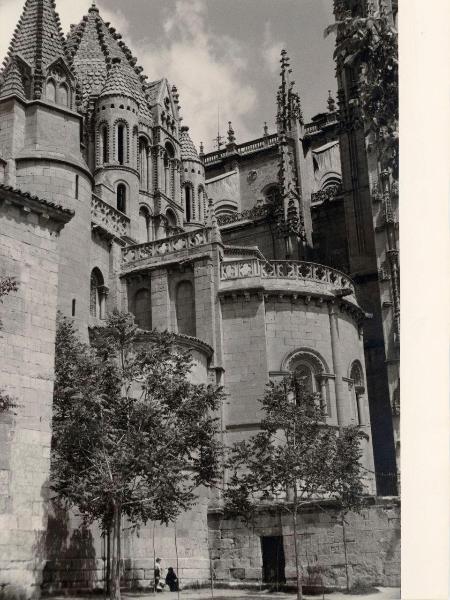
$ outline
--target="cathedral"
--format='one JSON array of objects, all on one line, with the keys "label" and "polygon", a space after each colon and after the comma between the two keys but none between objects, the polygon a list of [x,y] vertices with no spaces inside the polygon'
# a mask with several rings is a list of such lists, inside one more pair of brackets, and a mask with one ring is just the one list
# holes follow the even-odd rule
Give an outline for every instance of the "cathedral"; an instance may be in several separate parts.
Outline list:
[{"label": "cathedral", "polygon": [[[1,388],[20,400],[16,416],[0,415],[0,585],[15,584],[34,597],[41,591],[102,589],[105,578],[105,540],[97,529],[84,530],[76,513],[61,515],[50,506],[46,494],[49,474],[55,323],[57,309],[73,320],[83,340],[116,308],[131,311],[140,330],[170,330],[194,356],[193,381],[223,385],[229,397],[220,414],[224,443],[231,444],[257,431],[261,416],[258,403],[268,382],[295,371],[302,374],[309,389],[319,394],[331,426],[359,425],[368,435],[362,452],[372,507],[351,522],[353,580],[396,586],[399,576],[399,522],[392,410],[398,375],[386,366],[385,347],[387,319],[382,310],[392,310],[392,301],[380,300],[379,281],[391,281],[378,263],[381,253],[370,238],[375,230],[366,205],[375,203],[352,191],[351,152],[363,163],[360,132],[342,129],[342,116],[346,101],[344,76],[339,82],[339,107],[330,95],[324,109],[307,124],[303,119],[300,98],[290,77],[291,66],[286,50],[281,53],[280,86],[274,93],[275,133],[264,124],[260,138],[241,142],[230,121],[226,141],[210,154],[194,146],[187,125],[181,125],[179,91],[163,77],[150,82],[118,31],[105,21],[95,3],[65,37],[53,0],[27,0],[6,56],[0,82],[0,276],[14,276],[20,287],[3,302]],[[168,566],[174,559],[174,539],[178,541],[177,559],[182,585],[204,584],[210,581],[264,583],[273,568],[274,547],[282,558],[282,578],[294,579],[292,530],[280,517],[267,512],[252,531],[224,515],[219,499],[204,492],[197,506],[170,528],[153,523],[137,533],[124,532],[124,586],[148,589],[153,578],[154,547]],[[319,564],[326,585],[344,587],[342,535],[331,514],[319,514],[310,507],[303,517],[303,565],[313,587]],[[361,167],[356,175],[365,179],[356,191],[368,189],[367,173]]]}]

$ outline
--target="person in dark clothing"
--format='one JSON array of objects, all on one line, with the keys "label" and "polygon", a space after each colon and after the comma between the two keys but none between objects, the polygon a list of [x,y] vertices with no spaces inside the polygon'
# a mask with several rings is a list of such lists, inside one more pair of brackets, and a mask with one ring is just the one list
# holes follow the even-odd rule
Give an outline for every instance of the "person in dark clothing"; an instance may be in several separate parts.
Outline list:
[{"label": "person in dark clothing", "polygon": [[172,567],[168,567],[167,574],[165,580],[166,584],[168,585],[171,592],[177,592],[178,590],[178,579],[174,570]]}]

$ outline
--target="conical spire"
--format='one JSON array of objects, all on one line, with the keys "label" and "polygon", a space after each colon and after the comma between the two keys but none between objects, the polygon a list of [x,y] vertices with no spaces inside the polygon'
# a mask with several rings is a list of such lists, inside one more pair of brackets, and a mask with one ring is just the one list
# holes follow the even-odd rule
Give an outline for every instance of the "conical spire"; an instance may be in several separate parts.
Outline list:
[{"label": "conical spire", "polygon": [[67,65],[68,60],[65,41],[59,17],[55,9],[54,0],[26,0],[23,11],[16,28],[4,63],[6,67],[14,57],[19,56],[33,72],[33,77],[31,93],[32,98],[40,98],[42,94],[43,83],[47,67],[61,57]]},{"label": "conical spire", "polygon": [[189,126],[182,126],[180,130],[181,158],[184,161],[195,161],[200,162],[200,158],[197,152],[197,150],[189,134]]},{"label": "conical spire", "polygon": [[116,90],[120,83],[119,79],[122,78],[123,88],[121,93],[131,95],[139,105],[139,116],[145,118],[148,122],[152,122],[149,106],[150,96],[149,88],[150,84],[146,83],[146,76],[142,73],[143,69],[137,65],[137,60],[122,39],[122,35],[108,22],[104,21],[97,6],[93,3],[88,12],[77,26],[72,27],[67,40],[68,50],[75,74],[81,86],[80,95],[80,106],[82,111],[86,111],[92,99],[96,99],[101,93],[105,94],[111,84]]}]

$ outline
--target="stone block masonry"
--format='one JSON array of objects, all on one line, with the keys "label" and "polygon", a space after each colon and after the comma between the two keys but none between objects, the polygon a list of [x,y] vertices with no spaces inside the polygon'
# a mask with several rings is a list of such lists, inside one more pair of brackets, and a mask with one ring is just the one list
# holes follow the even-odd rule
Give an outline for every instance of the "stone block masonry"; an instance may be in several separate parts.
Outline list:
[{"label": "stone block masonry", "polygon": [[46,523],[45,500],[49,474],[52,400],[54,371],[54,355],[58,278],[58,238],[60,229],[71,217],[70,213],[55,208],[7,188],[0,187],[0,277],[12,276],[18,284],[18,291],[8,295],[0,306],[2,329],[0,337],[0,388],[14,399],[17,405],[14,412],[0,414],[0,586],[13,585],[24,598],[38,596],[44,558],[41,545]]},{"label": "stone block masonry", "polygon": [[[400,503],[389,499],[379,500],[358,514],[351,513],[346,516],[344,529],[337,511],[327,506],[326,510],[315,508],[303,509],[299,516],[298,541],[304,586],[320,589],[324,587],[346,589],[346,568],[348,572],[350,587],[360,585],[400,586]],[[295,555],[291,516],[286,511],[279,515],[274,511],[261,511],[250,526],[237,519],[231,519],[226,516],[211,513],[209,517],[210,547],[215,579],[218,583],[232,583],[237,578],[243,582],[263,582],[263,567],[268,559],[262,555],[262,538],[281,536],[285,559],[285,575],[287,583],[295,583]]]}]

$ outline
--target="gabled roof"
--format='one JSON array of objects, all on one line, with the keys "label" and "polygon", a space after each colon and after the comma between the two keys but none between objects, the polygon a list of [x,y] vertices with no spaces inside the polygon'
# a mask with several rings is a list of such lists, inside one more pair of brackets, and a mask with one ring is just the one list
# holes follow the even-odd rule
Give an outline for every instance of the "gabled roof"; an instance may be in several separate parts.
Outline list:
[{"label": "gabled roof", "polygon": [[[122,40],[122,36],[108,23],[104,22],[97,7],[92,6],[79,24],[72,27],[67,39],[67,45],[73,68],[81,89],[80,105],[82,110],[86,110],[90,98],[97,97],[101,94],[112,93],[131,95],[139,105],[140,116],[152,121],[149,106],[149,100],[146,90],[145,76],[141,75],[143,68],[135,65],[137,61]],[[119,59],[113,63],[114,59]]]},{"label": "gabled roof", "polygon": [[184,161],[193,161],[200,162],[199,156],[194,144],[189,134],[189,127],[182,125],[180,134],[181,154],[181,159]]},{"label": "gabled roof", "polygon": [[[20,57],[29,67],[33,73],[33,86],[31,92],[32,98],[40,98],[42,93],[43,77],[48,66],[60,57],[68,64],[68,59],[66,45],[60,22],[59,16],[56,11],[54,0],[26,0],[23,11],[15,30],[4,64],[6,68],[15,57]],[[5,69],[5,82],[7,73]]]}]

